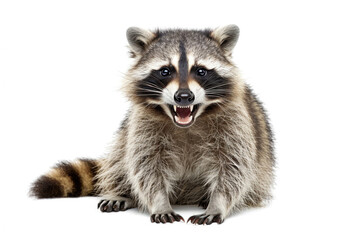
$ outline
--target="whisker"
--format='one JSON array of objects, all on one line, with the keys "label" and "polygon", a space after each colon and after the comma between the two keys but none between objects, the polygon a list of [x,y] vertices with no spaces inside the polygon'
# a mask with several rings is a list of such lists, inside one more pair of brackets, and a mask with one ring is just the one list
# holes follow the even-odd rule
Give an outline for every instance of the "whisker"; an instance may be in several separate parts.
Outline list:
[{"label": "whisker", "polygon": [[215,89],[219,88],[223,86],[227,86],[232,84],[230,83],[225,83],[220,85],[219,85],[209,88],[206,89],[208,90]]},{"label": "whisker", "polygon": [[139,87],[138,90],[142,90],[146,92],[151,92],[162,93],[162,91],[159,91],[155,89],[151,89],[143,88]]},{"label": "whisker", "polygon": [[155,85],[147,84],[141,84],[139,87],[139,88],[144,87],[149,87],[156,90],[162,91],[164,89],[162,89]]},{"label": "whisker", "polygon": [[155,88],[159,90],[162,90],[162,88],[153,83],[149,82],[147,82],[140,85],[150,86]]},{"label": "whisker", "polygon": [[215,92],[206,92],[207,95],[214,94],[225,94],[230,92],[228,91],[217,91]]},{"label": "whisker", "polygon": [[159,95],[153,94],[136,94],[137,97],[156,97]]},{"label": "whisker", "polygon": [[223,97],[227,94],[224,93],[222,94],[206,94],[207,96],[214,97]]},{"label": "whisker", "polygon": [[230,90],[227,89],[211,89],[213,90],[208,91],[210,90],[205,90],[208,92],[225,92]]}]

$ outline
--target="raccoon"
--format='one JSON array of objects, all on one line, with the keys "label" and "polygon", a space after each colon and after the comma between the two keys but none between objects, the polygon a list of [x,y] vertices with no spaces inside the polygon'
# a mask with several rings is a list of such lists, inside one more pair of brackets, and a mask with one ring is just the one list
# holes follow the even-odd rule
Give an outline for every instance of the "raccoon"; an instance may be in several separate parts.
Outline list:
[{"label": "raccoon", "polygon": [[235,211],[250,207],[263,206],[271,197],[275,163],[273,145],[273,139],[267,116],[262,105],[249,87],[241,78],[238,69],[232,61],[232,53],[239,36],[239,29],[235,24],[210,30],[193,30],[175,29],[150,31],[134,27],[127,29],[127,38],[134,63],[124,77],[123,90],[132,104],[116,135],[111,151],[102,159],[79,159],[73,162],[62,162],[34,182],[30,191],[31,195],[40,198],[92,196],[102,196],[97,208],[104,212],[115,212],[137,207],[150,213],[151,222],[162,223],[184,221],[183,217],[175,213],[171,205],[198,205],[206,209],[203,214],[191,216],[187,222],[202,224],[222,223],[227,216]]}]

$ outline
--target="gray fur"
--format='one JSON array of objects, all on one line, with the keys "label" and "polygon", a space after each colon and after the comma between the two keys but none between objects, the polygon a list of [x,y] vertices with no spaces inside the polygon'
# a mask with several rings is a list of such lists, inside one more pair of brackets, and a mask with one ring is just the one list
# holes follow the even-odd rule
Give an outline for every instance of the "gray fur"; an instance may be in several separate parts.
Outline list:
[{"label": "gray fur", "polygon": [[[205,215],[220,215],[222,220],[234,210],[252,206],[260,206],[271,197],[270,192],[273,180],[273,170],[274,162],[272,137],[266,116],[260,104],[247,86],[243,83],[230,59],[229,54],[238,39],[238,27],[231,26],[211,33],[208,38],[205,31],[169,30],[157,33],[155,40],[147,46],[147,50],[137,59],[128,74],[125,88],[127,95],[133,102],[127,121],[118,134],[113,150],[102,166],[99,176],[98,187],[104,196],[110,199],[115,199],[125,192],[130,192],[138,207],[148,211],[152,214],[159,214],[172,212],[171,204],[198,204],[205,202],[208,206]],[[135,83],[152,68],[153,62],[165,61],[177,54],[180,41],[184,42],[187,52],[199,60],[211,61],[220,72],[226,69],[234,85],[231,98],[220,102],[217,113],[200,115],[190,128],[177,128],[166,115],[155,112],[150,101],[146,104],[137,99],[134,93]],[[231,39],[225,46],[216,41],[223,37]],[[124,176],[125,180],[119,180],[119,176]],[[218,39],[211,39],[214,35]],[[142,73],[137,77],[138,72]]]}]

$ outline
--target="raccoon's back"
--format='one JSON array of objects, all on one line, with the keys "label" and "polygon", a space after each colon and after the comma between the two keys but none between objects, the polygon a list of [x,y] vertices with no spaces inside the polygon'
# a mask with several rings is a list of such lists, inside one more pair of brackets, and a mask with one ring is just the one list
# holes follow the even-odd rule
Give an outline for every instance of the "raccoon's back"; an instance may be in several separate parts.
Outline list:
[{"label": "raccoon's back", "polygon": [[254,184],[253,188],[249,195],[248,199],[246,200],[246,204],[250,206],[257,206],[261,202],[265,200],[271,199],[271,189],[273,185],[274,179],[274,169],[276,162],[275,162],[273,133],[271,128],[267,114],[262,104],[257,97],[248,86],[246,89],[246,101],[249,113],[252,121],[256,143],[257,158],[256,171],[256,184]]},{"label": "raccoon's back", "polygon": [[246,86],[245,92],[246,94],[246,102],[247,106],[252,122],[256,141],[256,145],[258,154],[256,155],[265,157],[271,164],[275,164],[274,153],[273,133],[270,125],[266,110],[264,109],[263,105],[257,97],[253,92],[249,86]]}]

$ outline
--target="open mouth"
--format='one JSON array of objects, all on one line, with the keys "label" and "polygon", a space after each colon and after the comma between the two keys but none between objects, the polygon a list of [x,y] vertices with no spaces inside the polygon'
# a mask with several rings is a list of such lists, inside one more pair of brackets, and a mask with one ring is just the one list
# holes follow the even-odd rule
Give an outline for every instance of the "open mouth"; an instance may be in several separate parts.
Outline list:
[{"label": "open mouth", "polygon": [[196,112],[197,112],[199,103],[195,105],[182,106],[170,105],[169,106],[171,111],[174,119],[174,121],[178,126],[183,127],[187,127],[191,125],[194,121]]}]

